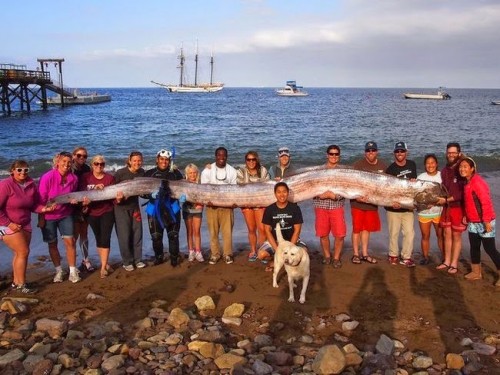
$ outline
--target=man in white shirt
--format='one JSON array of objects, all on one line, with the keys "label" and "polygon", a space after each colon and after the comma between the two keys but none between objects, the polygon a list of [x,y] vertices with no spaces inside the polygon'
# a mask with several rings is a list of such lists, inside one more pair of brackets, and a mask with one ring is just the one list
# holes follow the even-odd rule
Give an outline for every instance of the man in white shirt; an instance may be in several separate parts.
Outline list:
[{"label": "man in white shirt", "polygon": [[[206,209],[207,226],[210,234],[210,247],[211,255],[209,261],[210,264],[216,264],[221,257],[219,238],[219,232],[221,233],[223,244],[223,253],[226,264],[233,263],[232,237],[232,233],[234,222],[234,212],[233,208],[217,207],[208,203]],[[237,174],[236,169],[227,163],[228,150],[223,147],[218,147],[215,152],[215,162],[211,164],[209,168],[205,168],[201,175],[201,184],[236,184]]]}]

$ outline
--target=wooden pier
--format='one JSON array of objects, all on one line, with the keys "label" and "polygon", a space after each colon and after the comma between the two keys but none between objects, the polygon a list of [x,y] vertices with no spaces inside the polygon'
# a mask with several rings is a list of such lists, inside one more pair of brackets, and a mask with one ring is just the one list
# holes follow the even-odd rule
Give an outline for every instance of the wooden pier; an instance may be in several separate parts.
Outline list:
[{"label": "wooden pier", "polygon": [[[5,64],[0,64],[0,99],[3,115],[11,115],[14,110],[18,110],[22,112],[30,112],[31,110],[33,101],[40,102],[44,110],[48,109],[47,98],[47,89],[61,95],[61,106],[64,106],[64,97],[73,96],[73,94],[63,89],[62,78],[62,63],[64,59],[36,59],[40,64],[40,68],[36,70],[28,70],[25,65]],[[51,79],[50,72],[46,71],[49,63],[53,63],[59,70],[59,85],[55,85]]]}]

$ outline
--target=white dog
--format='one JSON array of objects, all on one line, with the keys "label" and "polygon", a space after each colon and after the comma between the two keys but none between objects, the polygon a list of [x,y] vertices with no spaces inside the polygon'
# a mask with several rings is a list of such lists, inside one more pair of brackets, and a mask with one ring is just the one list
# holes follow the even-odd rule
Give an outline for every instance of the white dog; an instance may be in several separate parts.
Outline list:
[{"label": "white dog", "polygon": [[295,302],[294,294],[295,282],[301,279],[303,280],[301,292],[299,301],[301,304],[305,303],[306,292],[310,276],[310,259],[307,251],[303,248],[283,239],[279,222],[276,226],[276,231],[278,246],[274,256],[273,287],[278,288],[277,277],[280,270],[284,265],[288,277],[289,287],[289,302]]}]

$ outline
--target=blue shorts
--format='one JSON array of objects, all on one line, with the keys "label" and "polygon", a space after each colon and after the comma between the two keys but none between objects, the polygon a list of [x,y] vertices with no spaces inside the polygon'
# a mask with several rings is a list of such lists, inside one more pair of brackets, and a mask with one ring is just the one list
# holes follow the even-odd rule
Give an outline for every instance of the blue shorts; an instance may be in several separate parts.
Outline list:
[{"label": "blue shorts", "polygon": [[71,215],[61,219],[53,220],[46,220],[45,226],[42,229],[43,241],[47,243],[53,243],[57,241],[57,230],[59,229],[62,238],[73,238],[73,218]]}]

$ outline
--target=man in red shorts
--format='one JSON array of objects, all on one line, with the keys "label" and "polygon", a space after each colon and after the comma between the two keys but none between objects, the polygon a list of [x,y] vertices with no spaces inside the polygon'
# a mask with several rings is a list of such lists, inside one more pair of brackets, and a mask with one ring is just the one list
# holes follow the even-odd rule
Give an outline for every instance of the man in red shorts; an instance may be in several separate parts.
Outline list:
[{"label": "man in red shorts", "polygon": [[462,233],[467,229],[463,221],[464,213],[462,205],[465,180],[459,175],[458,166],[462,158],[461,148],[459,143],[447,143],[446,153],[447,164],[441,172],[442,183],[448,192],[448,197],[444,198],[439,198],[438,205],[442,205],[443,209],[439,225],[443,228],[444,240],[444,249],[445,257],[440,265],[435,268],[440,270],[447,270],[448,273],[455,274],[458,272],[458,261],[461,253],[462,237]]},{"label": "man in red shorts", "polygon": [[[333,264],[334,268],[340,268],[342,265],[340,258],[346,232],[346,228],[344,212],[345,198],[330,191],[327,191],[318,196],[313,198],[313,205],[315,213],[315,224],[316,236],[320,238],[320,243],[323,253],[323,259],[322,263],[326,265],[332,264],[330,248],[330,240],[329,236],[331,231],[334,238],[333,259]],[[324,167],[328,169],[337,167],[340,160],[340,147],[336,145],[329,145],[326,153],[327,161]]]},{"label": "man in red shorts", "polygon": [[[377,232],[381,230],[381,225],[378,210],[378,206],[366,203],[366,197],[361,197],[351,201],[351,209],[353,228],[352,238],[353,248],[353,256],[351,260],[353,264],[359,264],[362,262],[373,263],[377,263],[376,259],[368,254],[368,245],[371,232]],[[378,159],[378,148],[376,142],[370,141],[365,144],[365,153],[364,158],[354,163],[353,167],[359,170],[382,173],[387,169],[386,163]],[[359,255],[359,249],[361,243],[362,256]]]}]

